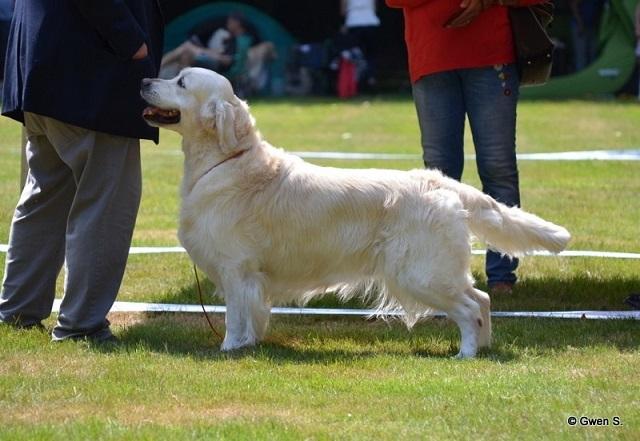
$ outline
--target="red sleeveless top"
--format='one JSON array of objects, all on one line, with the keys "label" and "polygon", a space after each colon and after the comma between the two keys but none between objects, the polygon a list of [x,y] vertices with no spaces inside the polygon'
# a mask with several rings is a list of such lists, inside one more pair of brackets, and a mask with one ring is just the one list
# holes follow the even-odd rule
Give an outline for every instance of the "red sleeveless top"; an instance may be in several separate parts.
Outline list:
[{"label": "red sleeveless top", "polygon": [[[472,68],[511,63],[515,61],[514,45],[507,7],[495,5],[482,12],[475,20],[465,27],[446,29],[445,24],[459,9],[460,0],[385,0],[388,6],[403,9],[405,21],[405,37],[407,46],[411,81],[415,83],[423,76],[433,73],[456,69]],[[522,0],[518,3],[523,6],[540,2],[542,0]]]}]

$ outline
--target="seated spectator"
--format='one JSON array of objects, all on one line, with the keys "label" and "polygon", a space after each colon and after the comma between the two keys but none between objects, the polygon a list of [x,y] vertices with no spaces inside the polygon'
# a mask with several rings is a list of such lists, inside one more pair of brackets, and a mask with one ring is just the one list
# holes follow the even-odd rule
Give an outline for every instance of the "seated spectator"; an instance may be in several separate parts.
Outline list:
[{"label": "seated spectator", "polygon": [[254,45],[254,38],[247,30],[247,25],[242,15],[233,12],[227,19],[225,27],[215,31],[204,45],[196,34],[181,45],[169,52],[163,57],[160,76],[164,78],[172,78],[181,70],[186,67],[201,67],[213,70],[228,77],[241,94],[247,94],[260,89],[266,84],[266,74],[265,63],[275,57],[275,46],[270,42],[264,42]]},{"label": "seated spectator", "polygon": [[194,35],[187,41],[165,55],[162,61],[162,70],[172,70],[165,75],[170,78],[185,67],[196,66],[206,67],[221,73],[233,73],[243,69],[248,50],[253,43],[253,39],[246,31],[246,27],[243,17],[237,14],[231,14],[227,20],[225,28],[216,30],[206,44],[202,43],[198,36]]}]

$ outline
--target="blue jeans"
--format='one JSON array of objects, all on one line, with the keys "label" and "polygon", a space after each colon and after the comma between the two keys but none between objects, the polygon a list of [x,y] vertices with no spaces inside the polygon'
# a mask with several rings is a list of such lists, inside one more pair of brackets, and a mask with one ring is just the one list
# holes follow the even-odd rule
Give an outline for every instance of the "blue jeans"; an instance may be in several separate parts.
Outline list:
[{"label": "blue jeans", "polygon": [[[458,180],[462,177],[464,165],[464,137],[465,115],[468,116],[476,151],[476,163],[484,192],[501,202],[511,206],[520,206],[519,181],[515,148],[516,110],[519,92],[519,79],[515,65],[505,65],[447,71],[424,76],[412,87],[421,131],[424,163],[426,167],[439,169],[446,175]],[[515,283],[518,260],[501,257],[499,253],[488,251],[486,258],[486,271],[489,285],[500,282]]]}]

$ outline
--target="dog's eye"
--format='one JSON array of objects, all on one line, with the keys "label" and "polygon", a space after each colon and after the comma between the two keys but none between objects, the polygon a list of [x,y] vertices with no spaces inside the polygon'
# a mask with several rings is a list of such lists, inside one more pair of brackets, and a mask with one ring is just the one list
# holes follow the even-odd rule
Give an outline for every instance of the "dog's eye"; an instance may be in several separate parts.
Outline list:
[{"label": "dog's eye", "polygon": [[186,88],[184,82],[184,77],[180,77],[177,82],[177,85],[182,88]]}]

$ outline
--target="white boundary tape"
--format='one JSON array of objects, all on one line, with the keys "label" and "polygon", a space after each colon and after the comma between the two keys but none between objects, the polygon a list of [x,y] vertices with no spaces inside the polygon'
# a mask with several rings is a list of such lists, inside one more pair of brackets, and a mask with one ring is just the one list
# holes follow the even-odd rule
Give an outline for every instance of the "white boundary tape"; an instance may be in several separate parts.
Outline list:
[{"label": "white boundary tape", "polygon": [[[517,154],[517,159],[521,161],[577,161],[594,160],[601,161],[605,160],[610,161],[636,161],[640,160],[640,150],[595,150],[592,151],[554,152],[546,153],[525,153]],[[289,152],[292,154],[307,159],[325,159],[348,160],[421,160],[420,155],[409,154],[367,153],[345,152]],[[465,160],[476,160],[476,155],[465,155]]]},{"label": "white boundary tape", "polygon": [[186,250],[182,247],[130,247],[130,254],[154,254],[175,253],[186,253]]},{"label": "white boundary tape", "polygon": [[[556,152],[550,153],[527,153],[517,154],[517,160],[548,161],[582,161],[586,160],[605,161],[636,161],[640,160],[640,150],[595,150],[593,151]],[[470,159],[475,159],[475,155],[474,157]]]},{"label": "white boundary tape", "polygon": [[[640,149],[620,149],[618,150],[597,150],[579,151],[536,153],[517,153],[517,159],[521,161],[640,161]],[[286,152],[305,159],[332,160],[349,160],[418,161],[422,161],[422,157],[418,154],[386,153],[356,152],[296,151],[288,151]],[[164,155],[175,156],[182,155],[181,149],[169,149],[156,152],[152,155]],[[465,160],[475,160],[476,155],[470,154],[465,156]]]},{"label": "white boundary tape", "polygon": [[[511,318],[546,318],[602,320],[617,319],[627,319],[640,320],[640,311],[526,311],[508,312],[498,311],[492,313],[492,317]],[[154,312],[189,313],[201,313],[203,308],[199,305],[146,303],[132,302],[115,302],[110,312],[124,312],[131,313]],[[351,309],[317,308],[274,307],[270,309],[272,314],[283,315],[345,316],[358,316],[362,317],[375,316],[377,311],[370,309]],[[205,307],[208,313],[226,313],[226,306],[210,305]],[[53,312],[58,312],[61,300],[56,299],[53,308]],[[429,316],[440,317],[447,316],[442,313],[435,313]],[[387,316],[397,316],[401,313],[391,313]]]},{"label": "white boundary tape", "polygon": [[[552,253],[542,251],[529,254],[532,256],[539,256],[552,257],[556,256],[565,257],[591,257],[615,259],[640,259],[640,253],[632,253],[600,251],[580,250],[573,251],[564,251],[556,255]],[[477,255],[484,255],[487,250],[472,250],[472,254]]]},{"label": "white boundary tape", "polygon": [[[537,252],[530,254],[534,256],[540,256],[551,257],[555,256],[568,257],[590,257],[616,259],[640,259],[640,253],[608,252],[610,251],[584,251],[577,250],[573,251],[565,251],[557,255],[547,252]],[[140,255],[157,254],[186,253],[185,249],[181,247],[130,247],[130,254]],[[4,244],[0,244],[0,253],[6,253],[8,249],[8,245]],[[473,250],[471,254],[478,255],[484,255],[487,250]]]},{"label": "white boundary tape", "polygon": [[[603,150],[581,151],[538,153],[521,153],[517,154],[517,159],[521,161],[640,161],[640,149],[628,149],[624,150]],[[317,152],[311,151],[303,152],[289,151],[288,153],[305,159],[332,160],[378,160],[389,161],[393,160],[408,161],[422,161],[421,155],[413,154],[376,153],[356,152],[331,152],[321,151]],[[182,150],[163,150],[162,153],[168,155],[182,155]],[[475,160],[476,155],[465,155],[465,160]]]}]

